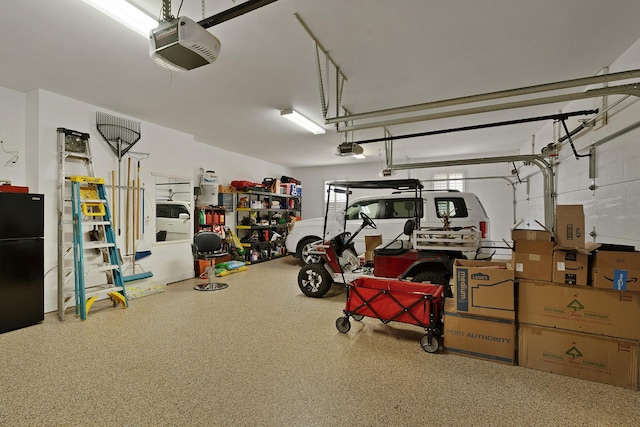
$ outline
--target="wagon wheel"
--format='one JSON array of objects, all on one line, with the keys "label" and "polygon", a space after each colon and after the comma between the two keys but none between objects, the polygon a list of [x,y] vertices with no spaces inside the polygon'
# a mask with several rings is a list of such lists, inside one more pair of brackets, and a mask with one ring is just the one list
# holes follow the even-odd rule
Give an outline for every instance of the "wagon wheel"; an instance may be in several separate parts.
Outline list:
[{"label": "wagon wheel", "polygon": [[421,347],[422,345],[423,350],[429,353],[434,353],[438,351],[439,347],[439,342],[437,338],[432,336],[431,341],[431,345],[428,344],[428,335],[426,334],[421,338],[420,343]]},{"label": "wagon wheel", "polygon": [[336,321],[336,327],[339,332],[345,334],[350,330],[351,325],[348,318],[346,317],[339,317]]},{"label": "wagon wheel", "polygon": [[358,314],[352,314],[352,318],[357,321],[361,321],[364,317],[364,315]]}]

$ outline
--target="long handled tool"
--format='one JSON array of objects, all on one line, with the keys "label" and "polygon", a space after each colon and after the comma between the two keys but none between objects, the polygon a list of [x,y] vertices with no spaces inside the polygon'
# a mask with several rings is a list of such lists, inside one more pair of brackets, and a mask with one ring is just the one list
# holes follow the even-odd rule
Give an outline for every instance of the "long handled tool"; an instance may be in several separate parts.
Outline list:
[{"label": "long handled tool", "polygon": [[133,236],[132,240],[133,244],[133,250],[135,254],[135,259],[145,256],[140,254],[139,255],[138,245],[143,237],[144,231],[144,209],[143,188],[141,178],[141,166],[142,160],[149,158],[149,153],[134,152],[130,151],[127,156],[137,162],[137,168],[131,183],[133,194],[132,198],[133,202]]},{"label": "long handled tool", "polygon": [[125,219],[126,219],[125,224],[125,230],[126,254],[129,255],[129,225],[130,203],[130,174],[131,158],[129,158],[127,164],[127,177],[126,196]]},{"label": "long handled tool", "polygon": [[[96,125],[99,132],[117,156],[118,160],[118,188],[121,189],[121,167],[122,157],[141,139],[141,122],[136,121],[115,116],[101,112],[96,112]],[[120,228],[122,221],[118,219],[118,235],[122,234]],[[118,205],[121,206],[121,192],[119,189],[118,194]],[[129,182],[127,182],[127,187],[129,186]]]},{"label": "long handled tool", "polygon": [[112,226],[114,230],[116,227],[116,213],[120,207],[116,204],[116,189],[115,174],[115,170],[111,170],[111,178],[112,194],[111,199],[112,197],[111,203],[112,201]]}]

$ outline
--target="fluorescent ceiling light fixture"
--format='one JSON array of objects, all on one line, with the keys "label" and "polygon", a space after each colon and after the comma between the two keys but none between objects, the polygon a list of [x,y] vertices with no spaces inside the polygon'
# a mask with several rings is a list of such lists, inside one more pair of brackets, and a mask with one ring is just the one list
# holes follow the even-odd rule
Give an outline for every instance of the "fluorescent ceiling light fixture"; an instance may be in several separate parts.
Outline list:
[{"label": "fluorescent ceiling light fixture", "polygon": [[314,134],[323,134],[327,131],[323,127],[312,121],[303,115],[292,109],[281,110],[281,116],[295,123],[303,128],[308,131]]},{"label": "fluorescent ceiling light fixture", "polygon": [[151,30],[158,26],[158,21],[142,10],[125,0],[82,0],[86,3],[97,9],[131,29],[148,39]]}]

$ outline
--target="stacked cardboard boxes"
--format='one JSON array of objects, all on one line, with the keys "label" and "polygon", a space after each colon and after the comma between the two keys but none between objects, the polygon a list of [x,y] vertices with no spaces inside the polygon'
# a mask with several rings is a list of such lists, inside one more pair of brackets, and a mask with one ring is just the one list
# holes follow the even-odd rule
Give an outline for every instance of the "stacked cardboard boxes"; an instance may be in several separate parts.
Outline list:
[{"label": "stacked cardboard boxes", "polygon": [[551,232],[547,230],[528,230],[514,229],[512,232],[512,239],[514,243],[514,250],[513,259],[515,274],[515,278],[530,278],[538,280],[551,281],[552,275],[552,262],[554,245]]},{"label": "stacked cardboard boxes", "polygon": [[[588,255],[594,248],[584,244],[584,213],[581,205],[559,205],[556,212],[555,243],[551,241],[551,253],[548,245],[535,253],[531,248],[539,244],[524,243],[514,238],[514,262],[521,260],[523,251],[540,255],[539,270],[549,269],[550,275],[535,271],[526,264],[515,273],[518,278],[518,364],[522,366],[637,390],[640,386],[640,294],[632,292],[619,292],[612,289],[626,290],[635,288],[633,277],[638,277],[640,266],[637,252],[617,252],[598,250],[593,258]],[[551,262],[546,266],[546,255],[551,255]]]},{"label": "stacked cardboard boxes", "polygon": [[514,243],[514,250],[513,259],[516,278],[546,281],[565,284],[586,286],[588,281],[589,263],[589,251],[592,249],[585,246],[584,231],[584,214],[582,205],[558,205],[556,210],[555,239],[550,230],[528,230],[516,229],[512,230],[512,239]]},{"label": "stacked cardboard boxes", "polygon": [[453,292],[454,296],[445,300],[444,321],[444,345],[447,352],[512,365],[516,362],[515,352],[516,346],[514,271],[508,263],[461,260],[456,260],[454,266]]},{"label": "stacked cardboard boxes", "polygon": [[589,244],[585,242],[585,223],[583,207],[579,205],[559,205],[556,210],[555,235],[547,230],[522,230],[517,228],[512,231],[514,272],[517,279],[517,319],[518,365],[526,367],[605,383],[636,390],[640,389],[640,293],[630,291],[640,291],[640,253],[621,246]]},{"label": "stacked cardboard boxes", "polygon": [[605,383],[636,390],[640,387],[640,294],[632,292],[622,292],[528,280],[520,280],[518,288],[518,364],[526,367]]},{"label": "stacked cardboard boxes", "polygon": [[584,214],[582,205],[558,205],[556,210],[555,239],[549,230],[512,229],[512,239],[514,244],[513,262],[516,278],[545,281],[569,285],[590,286],[607,289],[640,291],[640,252],[635,251],[633,247],[617,245],[607,245],[585,243],[584,234]]},{"label": "stacked cardboard boxes", "polygon": [[457,260],[454,265],[453,298],[445,299],[444,322],[444,345],[447,352],[497,362],[522,366],[636,390],[640,389],[640,254],[629,247],[584,244],[584,213],[581,205],[559,205],[556,213],[555,236],[548,230],[511,230],[514,244],[512,263]]},{"label": "stacked cardboard boxes", "polygon": [[555,236],[556,247],[554,249],[552,267],[552,281],[556,283],[583,286],[587,286],[589,251],[585,246],[584,226],[585,228],[584,211],[582,205],[558,205],[556,209]]}]

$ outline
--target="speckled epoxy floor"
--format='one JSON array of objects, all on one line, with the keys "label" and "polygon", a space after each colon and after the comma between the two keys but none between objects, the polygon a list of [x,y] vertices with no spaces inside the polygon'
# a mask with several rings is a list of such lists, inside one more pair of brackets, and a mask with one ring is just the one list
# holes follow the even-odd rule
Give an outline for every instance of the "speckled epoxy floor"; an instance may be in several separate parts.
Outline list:
[{"label": "speckled epoxy floor", "polygon": [[0,335],[0,426],[161,426],[409,426],[442,425],[504,426],[638,426],[640,419],[640,393],[597,383],[452,355],[424,353],[418,342],[423,333],[417,326],[395,323],[384,325],[372,317],[354,323],[346,336],[336,331],[335,322],[344,309],[345,294],[337,285],[323,300],[304,297],[297,288],[296,278],[299,268],[291,257],[251,266],[248,271],[224,277],[230,288],[216,292],[193,291],[194,279],[170,285],[165,292],[131,301],[129,310],[115,309],[106,303],[97,303],[85,323],[70,315],[61,323],[52,312],[42,324]]}]

